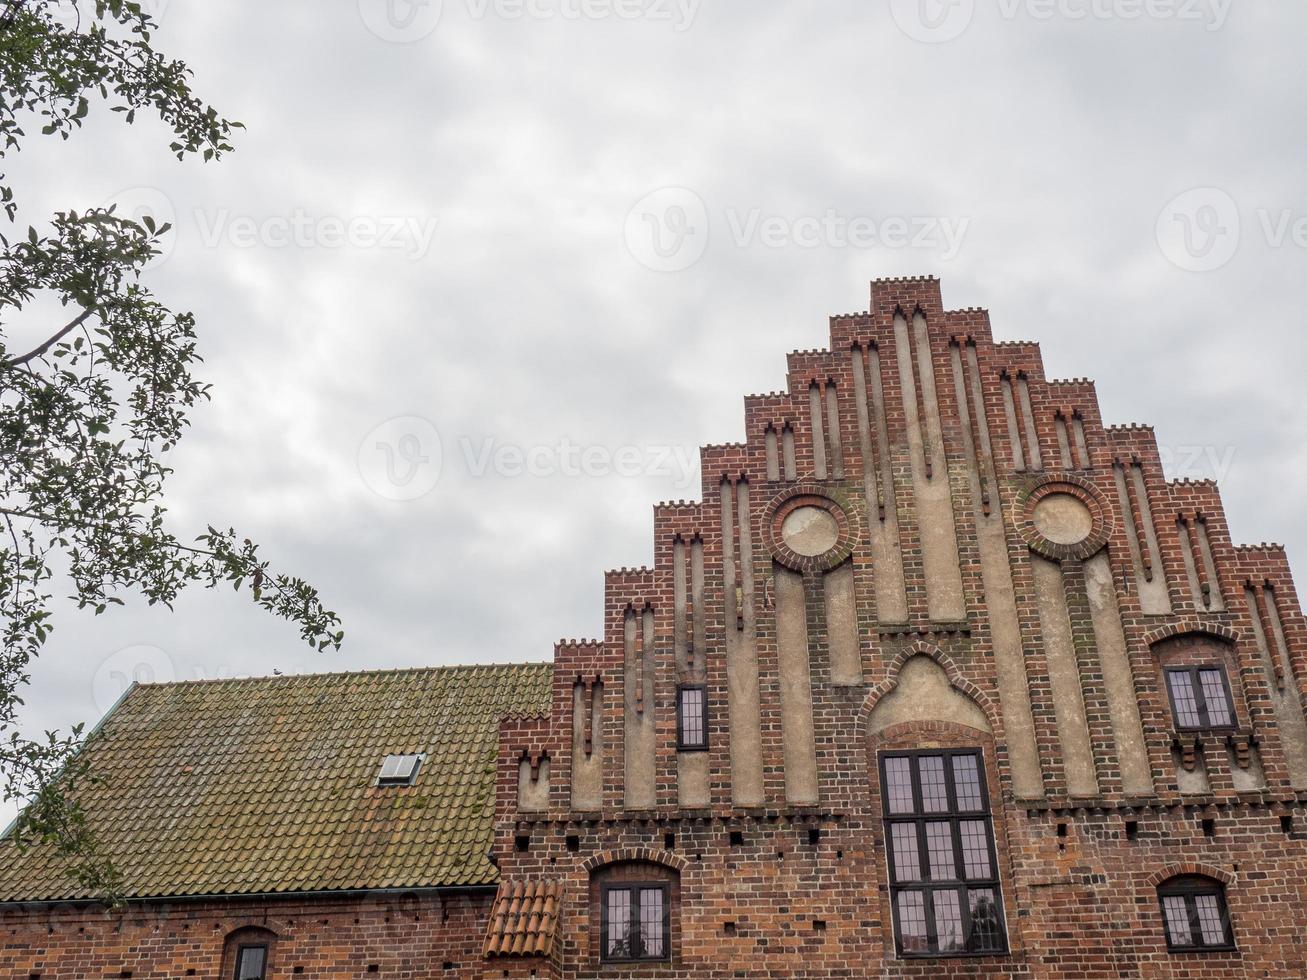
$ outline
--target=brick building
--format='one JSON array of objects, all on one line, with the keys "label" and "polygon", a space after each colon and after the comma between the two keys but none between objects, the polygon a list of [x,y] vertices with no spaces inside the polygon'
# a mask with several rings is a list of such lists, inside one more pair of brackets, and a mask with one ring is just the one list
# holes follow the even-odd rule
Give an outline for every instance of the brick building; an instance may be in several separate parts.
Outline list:
[{"label": "brick building", "polygon": [[935,279],[876,281],[869,312],[832,318],[830,349],[790,354],[787,391],[745,399],[746,441],[702,450],[703,501],[655,508],[653,566],[607,574],[602,639],[558,643],[551,664],[194,683],[133,689],[89,749],[107,781],[88,790],[87,809],[125,877],[131,901],[116,911],[89,903],[42,848],[0,854],[0,976],[49,980],[76,977],[1031,977],[1306,977],[1307,629],[1282,548],[1234,545],[1213,483],[1166,480],[1151,429],[1103,426],[1092,382],[1046,380],[1037,345],[994,342],[984,310],[945,311]]}]

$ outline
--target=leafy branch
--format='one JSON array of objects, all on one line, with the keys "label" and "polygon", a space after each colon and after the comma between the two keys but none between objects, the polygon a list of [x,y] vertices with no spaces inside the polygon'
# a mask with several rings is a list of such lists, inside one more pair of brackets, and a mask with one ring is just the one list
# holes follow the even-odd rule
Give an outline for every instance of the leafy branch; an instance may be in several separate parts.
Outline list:
[{"label": "leafy branch", "polygon": [[[193,372],[200,363],[193,315],[170,310],[144,285],[142,273],[171,229],[145,216],[139,223],[117,213],[116,207],[61,211],[44,225],[19,229],[20,200],[1,172],[0,203],[10,227],[0,232],[0,741],[0,786],[5,800],[25,801],[17,836],[20,847],[42,842],[59,848],[81,885],[112,900],[118,875],[104,857],[77,799],[77,787],[94,778],[78,752],[82,730],[37,741],[22,738],[16,728],[30,666],[51,634],[55,566],[69,582],[71,602],[98,615],[135,594],[169,609],[185,587],[230,584],[268,612],[297,624],[302,638],[317,649],[338,648],[343,639],[338,620],[307,581],[272,569],[251,540],[211,526],[189,543],[167,529],[163,492],[170,469],[161,461],[189,427],[191,410],[211,393]],[[223,118],[190,90],[190,69],[153,47],[155,25],[137,1],[85,0],[74,4],[75,22],[67,23],[56,0],[5,0],[0,17],[0,160],[22,149],[34,124],[42,135],[70,139],[96,106],[105,105],[129,124],[147,108],[172,130],[169,148],[178,158],[221,159],[240,124]],[[23,345],[10,342],[18,315],[52,299],[68,312]]]}]

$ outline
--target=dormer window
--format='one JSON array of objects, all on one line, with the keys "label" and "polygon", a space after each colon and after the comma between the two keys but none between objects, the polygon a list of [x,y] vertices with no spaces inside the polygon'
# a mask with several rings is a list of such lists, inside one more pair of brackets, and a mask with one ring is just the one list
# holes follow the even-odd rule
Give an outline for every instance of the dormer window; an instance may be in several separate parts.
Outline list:
[{"label": "dormer window", "polygon": [[385,757],[377,782],[378,787],[400,787],[413,785],[425,756],[420,753],[410,755],[389,755]]}]

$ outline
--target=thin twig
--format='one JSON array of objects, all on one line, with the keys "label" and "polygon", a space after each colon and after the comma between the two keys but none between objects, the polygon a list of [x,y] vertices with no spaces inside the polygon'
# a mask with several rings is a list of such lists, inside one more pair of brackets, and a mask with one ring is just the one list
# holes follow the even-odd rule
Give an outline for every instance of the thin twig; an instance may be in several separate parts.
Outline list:
[{"label": "thin twig", "polygon": [[82,325],[92,314],[94,310],[86,310],[45,342],[27,354],[4,362],[5,366],[21,366],[44,355],[50,348],[64,337]]}]

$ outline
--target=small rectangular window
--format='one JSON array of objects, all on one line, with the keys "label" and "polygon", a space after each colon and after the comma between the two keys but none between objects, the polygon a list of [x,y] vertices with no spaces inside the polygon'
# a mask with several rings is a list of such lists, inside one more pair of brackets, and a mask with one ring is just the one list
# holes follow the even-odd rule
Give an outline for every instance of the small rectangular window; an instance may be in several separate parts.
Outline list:
[{"label": "small rectangular window", "polygon": [[684,751],[700,751],[708,748],[708,723],[706,689],[701,686],[685,686],[678,690],[677,714],[678,722],[678,749]]},{"label": "small rectangular window", "polygon": [[668,892],[667,886],[660,884],[624,884],[605,887],[602,902],[601,942],[602,958],[608,961],[657,961],[670,959]]},{"label": "small rectangular window", "polygon": [[1229,689],[1224,670],[1219,667],[1167,668],[1166,676],[1176,727],[1182,730],[1198,730],[1232,728],[1236,726]]},{"label": "small rectangular window", "polygon": [[267,954],[267,947],[260,945],[255,946],[243,946],[238,949],[235,980],[265,980],[266,976]]},{"label": "small rectangular window", "polygon": [[389,755],[385,757],[377,782],[378,786],[384,787],[413,785],[421,765],[425,757],[419,753],[414,755]]}]

